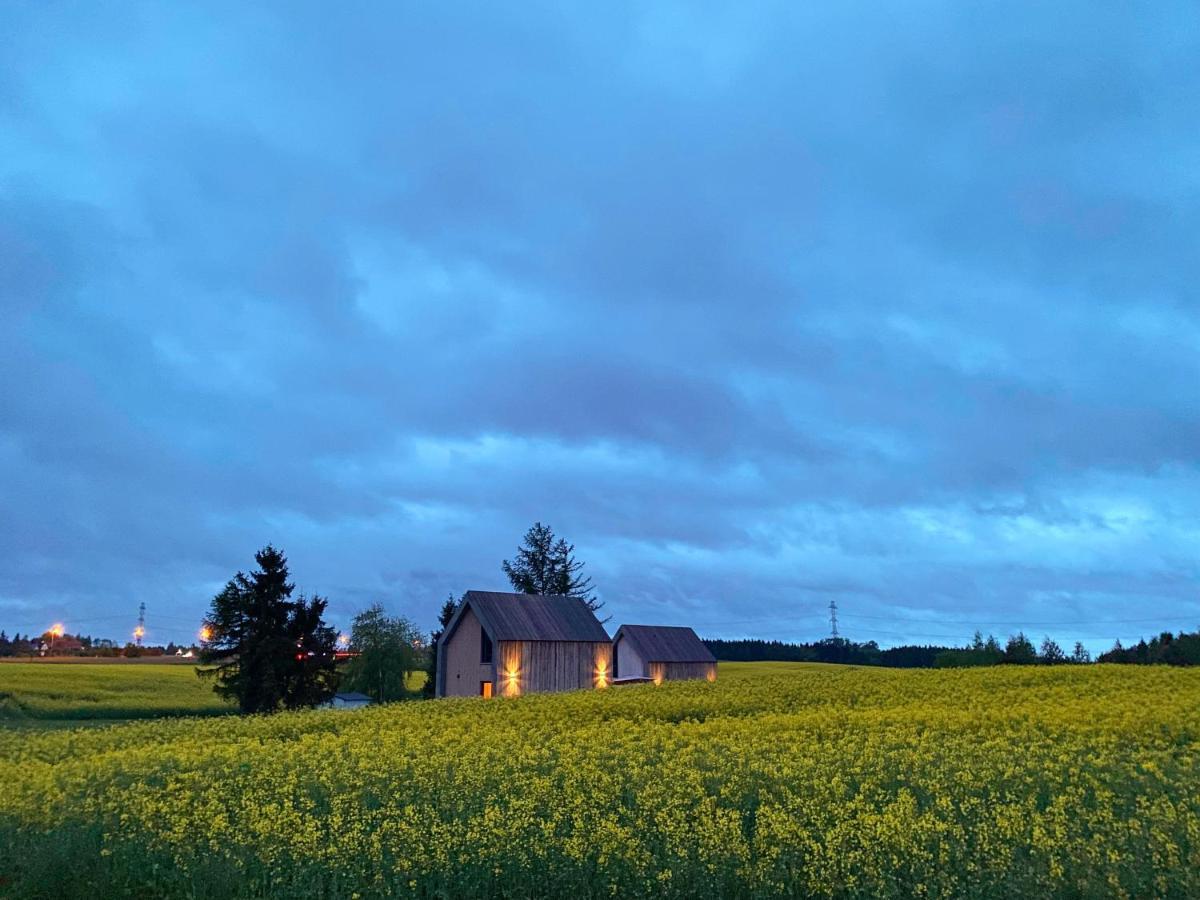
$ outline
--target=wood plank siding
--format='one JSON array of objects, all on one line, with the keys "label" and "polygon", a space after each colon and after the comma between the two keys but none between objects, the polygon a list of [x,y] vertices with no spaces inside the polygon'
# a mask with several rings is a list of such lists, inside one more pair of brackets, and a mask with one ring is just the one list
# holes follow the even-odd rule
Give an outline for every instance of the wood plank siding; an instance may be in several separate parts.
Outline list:
[{"label": "wood plank siding", "polygon": [[584,602],[576,597],[514,594],[468,590],[440,638],[435,688],[437,696],[519,696],[529,692],[574,690],[609,686],[613,677],[613,649],[607,632]]},{"label": "wood plank siding", "polygon": [[691,628],[676,626],[653,626],[625,624],[618,629],[613,642],[616,649],[617,678],[645,676],[657,683],[667,680],[704,679],[715,682],[717,673],[717,660]]},{"label": "wood plank siding", "polygon": [[673,680],[705,679],[709,681],[716,681],[717,667],[716,662],[652,662],[647,665],[647,674],[656,683]]},{"label": "wood plank siding", "polygon": [[612,645],[606,642],[554,641],[500,641],[499,645],[498,688],[502,696],[518,696],[525,693],[564,691],[608,686],[612,677]]}]

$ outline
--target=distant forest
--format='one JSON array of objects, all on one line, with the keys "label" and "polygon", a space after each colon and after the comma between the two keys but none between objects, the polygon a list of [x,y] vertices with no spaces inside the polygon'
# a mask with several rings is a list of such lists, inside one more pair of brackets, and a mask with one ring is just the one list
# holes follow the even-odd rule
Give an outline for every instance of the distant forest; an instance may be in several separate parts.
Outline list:
[{"label": "distant forest", "polygon": [[[1084,664],[1093,662],[1091,653],[1078,641],[1070,654],[1047,636],[1038,648],[1022,633],[1012,636],[1002,645],[993,637],[976,632],[974,640],[965,647],[929,645],[908,645],[882,649],[873,641],[859,643],[843,638],[831,638],[809,643],[790,643],[778,641],[705,639],[705,643],[719,661],[784,661],[817,662],[903,668],[952,668],[1015,664],[1029,665]],[[1126,648],[1118,641],[1112,649],[1097,656],[1096,662],[1126,664],[1200,665],[1200,632],[1175,634],[1164,632],[1150,640]]]}]

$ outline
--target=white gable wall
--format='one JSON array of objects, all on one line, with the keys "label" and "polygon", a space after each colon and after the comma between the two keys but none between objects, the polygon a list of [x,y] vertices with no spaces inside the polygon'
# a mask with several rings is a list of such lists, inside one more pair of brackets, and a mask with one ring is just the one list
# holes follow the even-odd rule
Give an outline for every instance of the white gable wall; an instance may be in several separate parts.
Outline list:
[{"label": "white gable wall", "polygon": [[438,661],[444,666],[444,696],[479,696],[481,681],[494,682],[493,664],[481,662],[482,626],[469,606],[463,613],[453,634],[440,652],[443,658]]},{"label": "white gable wall", "polygon": [[616,667],[617,677],[647,676],[646,665],[634,649],[630,642],[622,636],[616,646]]}]

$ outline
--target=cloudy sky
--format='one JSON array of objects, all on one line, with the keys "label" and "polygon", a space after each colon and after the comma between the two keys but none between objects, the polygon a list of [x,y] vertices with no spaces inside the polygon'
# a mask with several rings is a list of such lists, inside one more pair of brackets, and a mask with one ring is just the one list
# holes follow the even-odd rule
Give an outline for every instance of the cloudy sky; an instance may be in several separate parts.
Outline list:
[{"label": "cloudy sky", "polygon": [[1011,4],[432,4],[62,4],[6,4],[0,15],[0,628],[40,631],[56,619],[75,630],[124,638],[144,601],[151,639],[190,638],[211,595],[267,541],[287,551],[299,589],[327,594],[338,625],[375,600],[429,628],[447,593],[507,586],[499,564],[539,518],[575,543],[613,620],[695,625],[705,636],[824,637],[834,599],[844,635],[883,643],[964,641],[975,627],[1109,646],[1113,639],[1200,625],[1200,128],[1199,20],[1191,3],[1142,9],[1085,3]]}]

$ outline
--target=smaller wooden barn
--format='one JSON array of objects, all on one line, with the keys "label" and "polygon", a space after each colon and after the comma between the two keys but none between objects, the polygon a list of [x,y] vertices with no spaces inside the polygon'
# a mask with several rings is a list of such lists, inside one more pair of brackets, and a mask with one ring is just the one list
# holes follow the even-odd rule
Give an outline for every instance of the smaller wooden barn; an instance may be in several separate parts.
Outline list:
[{"label": "smaller wooden barn", "polygon": [[479,591],[468,591],[438,642],[436,696],[519,696],[530,692],[570,690],[607,687],[612,677],[612,644],[604,628],[583,600],[564,596],[548,596]]},{"label": "smaller wooden barn", "polygon": [[704,679],[715,682],[717,670],[717,660],[691,628],[675,626],[621,625],[613,640],[614,679],[648,678],[656,684],[666,680]]}]

